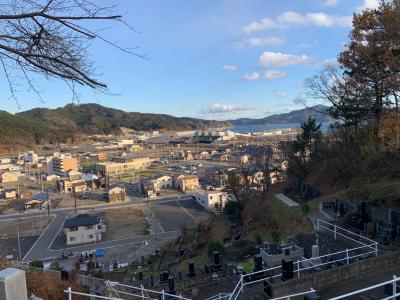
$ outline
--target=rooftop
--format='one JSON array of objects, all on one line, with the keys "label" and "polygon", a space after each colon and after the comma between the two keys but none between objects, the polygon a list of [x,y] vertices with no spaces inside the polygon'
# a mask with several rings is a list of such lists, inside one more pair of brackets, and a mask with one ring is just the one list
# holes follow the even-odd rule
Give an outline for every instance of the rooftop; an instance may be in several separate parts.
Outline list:
[{"label": "rooftop", "polygon": [[86,226],[98,224],[101,222],[101,218],[100,217],[95,215],[93,216],[91,216],[87,214],[80,214],[82,215],[78,215],[75,217],[65,220],[64,227],[64,228],[68,228],[82,226]]}]

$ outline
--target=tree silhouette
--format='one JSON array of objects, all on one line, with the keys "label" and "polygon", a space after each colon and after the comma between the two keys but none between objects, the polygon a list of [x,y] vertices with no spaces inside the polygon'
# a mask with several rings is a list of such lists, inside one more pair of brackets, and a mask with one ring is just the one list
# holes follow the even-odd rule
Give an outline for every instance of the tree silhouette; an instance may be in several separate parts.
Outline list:
[{"label": "tree silhouette", "polygon": [[[0,5],[0,65],[3,70],[10,89],[11,96],[17,103],[16,86],[21,76],[29,87],[41,100],[40,92],[35,85],[32,79],[33,74],[39,74],[47,78],[57,78],[66,82],[75,96],[75,86],[80,85],[103,91],[107,90],[107,85],[96,78],[94,64],[89,58],[87,50],[91,41],[97,39],[111,45],[121,51],[143,58],[144,57],[105,38],[96,31],[91,29],[93,23],[97,24],[100,21],[123,23],[130,28],[132,28],[122,20],[122,15],[113,13],[115,6],[107,7],[102,6],[87,0],[10,0],[8,2]],[[16,77],[15,71],[20,74]]]}]

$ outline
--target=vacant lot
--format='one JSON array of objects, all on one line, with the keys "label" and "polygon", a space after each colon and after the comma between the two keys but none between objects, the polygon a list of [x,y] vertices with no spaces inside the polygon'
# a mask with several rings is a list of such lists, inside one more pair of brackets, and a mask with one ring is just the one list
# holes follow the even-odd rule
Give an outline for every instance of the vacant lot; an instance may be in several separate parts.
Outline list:
[{"label": "vacant lot", "polygon": [[167,202],[163,203],[151,204],[151,208],[158,220],[161,224],[165,231],[180,230],[185,227],[188,228],[195,228],[200,221],[207,219],[209,215],[207,211],[200,206],[193,200],[184,200],[179,203],[176,201]]},{"label": "vacant lot", "polygon": [[18,224],[20,236],[24,237],[27,236],[33,236],[38,235],[46,228],[47,224],[51,221],[52,217],[45,215],[40,217],[34,217],[17,220],[1,221],[0,224],[0,238],[3,239],[14,237],[17,237],[17,222]]},{"label": "vacant lot", "polygon": [[105,211],[98,213],[102,216],[103,220],[107,226],[107,231],[105,235],[106,239],[110,240],[127,237],[146,234],[148,233],[148,227],[149,227],[142,209],[141,207],[125,207],[123,208],[109,209]]}]

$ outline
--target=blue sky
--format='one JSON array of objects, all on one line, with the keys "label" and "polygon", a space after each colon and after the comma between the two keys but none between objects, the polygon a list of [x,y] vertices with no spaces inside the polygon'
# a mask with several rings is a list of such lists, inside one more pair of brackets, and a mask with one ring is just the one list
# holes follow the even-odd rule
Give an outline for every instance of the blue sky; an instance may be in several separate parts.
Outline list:
[{"label": "blue sky", "polygon": [[[94,95],[91,90],[81,88],[81,103],[91,102],[128,111],[159,113],[213,119],[227,119],[243,117],[261,117],[274,113],[284,112],[301,107],[294,104],[294,99],[298,96],[304,79],[313,75],[325,62],[332,62],[344,46],[351,28],[351,15],[363,8],[377,6],[377,0],[201,0],[176,0],[118,1],[106,0],[110,3],[120,3],[116,11],[124,13],[125,18],[138,32],[119,25],[99,24],[100,28],[109,27],[103,31],[103,36],[126,47],[139,47],[136,52],[149,56],[147,61],[121,52],[99,41],[94,42],[89,50],[91,57],[96,63],[98,78],[109,85],[112,95],[100,94]],[[9,96],[7,83],[2,73],[0,84],[3,99],[0,109],[15,112],[37,107],[55,108],[71,103],[71,92],[65,84],[54,80],[49,81],[35,77],[45,103],[40,102],[35,95],[20,85],[18,94],[19,107]]]}]

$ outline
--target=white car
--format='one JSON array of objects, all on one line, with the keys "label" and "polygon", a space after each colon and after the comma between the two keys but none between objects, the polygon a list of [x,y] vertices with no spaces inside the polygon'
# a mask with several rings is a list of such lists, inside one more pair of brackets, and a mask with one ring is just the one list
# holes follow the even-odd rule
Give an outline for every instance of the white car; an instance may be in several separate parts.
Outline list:
[{"label": "white car", "polygon": [[149,244],[149,242],[147,241],[142,241],[142,245],[148,246]]}]

